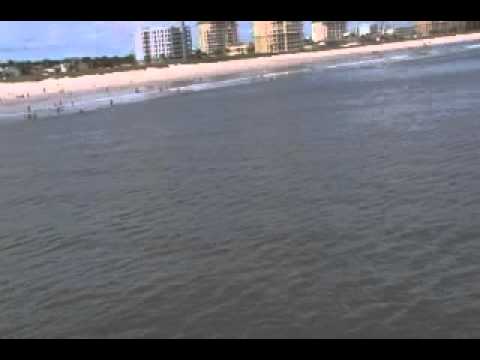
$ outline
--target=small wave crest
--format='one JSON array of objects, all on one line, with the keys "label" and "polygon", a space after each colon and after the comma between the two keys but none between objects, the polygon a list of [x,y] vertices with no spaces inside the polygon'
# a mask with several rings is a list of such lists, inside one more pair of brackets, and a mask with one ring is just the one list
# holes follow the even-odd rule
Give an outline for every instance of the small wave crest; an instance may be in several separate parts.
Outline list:
[{"label": "small wave crest", "polygon": [[469,49],[473,49],[480,48],[480,44],[473,44],[465,46],[465,48]]},{"label": "small wave crest", "polygon": [[364,65],[374,64],[381,63],[385,62],[385,59],[381,58],[383,59],[371,59],[358,61],[352,62],[348,62],[331,65],[327,66],[327,68],[333,69],[337,68],[346,67],[358,67]]}]

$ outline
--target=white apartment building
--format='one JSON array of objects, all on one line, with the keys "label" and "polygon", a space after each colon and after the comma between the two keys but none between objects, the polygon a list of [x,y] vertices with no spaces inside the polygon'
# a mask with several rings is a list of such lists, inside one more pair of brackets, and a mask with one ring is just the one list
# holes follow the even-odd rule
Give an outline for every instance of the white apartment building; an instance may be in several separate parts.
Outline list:
[{"label": "white apartment building", "polygon": [[137,61],[146,61],[150,60],[155,62],[163,58],[182,58],[191,56],[192,48],[191,31],[188,26],[182,26],[178,27],[174,26],[164,27],[150,27],[144,28],[137,32],[135,39],[135,57]]}]

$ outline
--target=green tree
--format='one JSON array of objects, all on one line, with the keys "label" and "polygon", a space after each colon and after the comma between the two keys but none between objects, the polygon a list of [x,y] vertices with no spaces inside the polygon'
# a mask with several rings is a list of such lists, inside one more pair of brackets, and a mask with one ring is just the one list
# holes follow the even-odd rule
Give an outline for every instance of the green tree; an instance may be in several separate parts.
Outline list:
[{"label": "green tree", "polygon": [[225,50],[227,49],[218,49],[216,50],[215,50],[214,54],[216,57],[220,57],[224,55],[225,54]]},{"label": "green tree", "polygon": [[136,61],[134,54],[130,54],[125,57],[125,62],[127,63],[134,64]]}]

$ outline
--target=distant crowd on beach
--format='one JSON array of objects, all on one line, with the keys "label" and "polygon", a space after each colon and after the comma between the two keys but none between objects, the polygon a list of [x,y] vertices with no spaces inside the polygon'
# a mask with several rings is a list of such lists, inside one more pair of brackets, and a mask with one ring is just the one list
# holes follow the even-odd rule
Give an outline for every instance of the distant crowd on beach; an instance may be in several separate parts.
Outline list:
[{"label": "distant crowd on beach", "polygon": [[[53,111],[58,115],[67,110],[68,108],[74,110],[72,109],[78,108],[78,113],[85,113],[86,109],[78,106],[73,98],[74,94],[73,92],[66,93],[64,89],[62,89],[55,94],[49,93],[47,88],[43,87],[43,92],[44,98],[49,99],[52,95],[55,100],[51,103],[51,107],[47,106],[47,110],[49,109]],[[36,111],[35,109],[29,93],[28,93],[17,96],[18,99],[23,99],[27,103],[26,108],[25,117],[28,119],[36,119],[39,117],[38,112],[38,107]],[[164,85],[160,85],[155,89],[159,92],[163,92],[167,90],[168,86]],[[143,92],[140,87],[133,87],[131,91],[135,94],[139,94]],[[109,107],[114,107],[115,103],[114,96],[108,100]],[[110,87],[104,87],[104,93],[111,94]],[[38,97],[34,100],[41,100],[43,99]],[[4,102],[0,97],[0,103]],[[71,100],[66,101],[68,96]],[[156,88],[148,87],[151,90]]]}]

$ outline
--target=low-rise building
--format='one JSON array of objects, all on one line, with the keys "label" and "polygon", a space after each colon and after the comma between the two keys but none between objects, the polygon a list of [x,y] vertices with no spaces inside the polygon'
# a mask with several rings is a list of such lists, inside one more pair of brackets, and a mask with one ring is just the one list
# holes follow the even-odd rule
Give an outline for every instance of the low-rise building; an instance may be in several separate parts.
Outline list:
[{"label": "low-rise building", "polygon": [[60,66],[60,72],[62,73],[66,73],[70,71],[71,65],[66,63],[61,63]]},{"label": "low-rise building", "polygon": [[59,72],[59,69],[54,67],[50,68],[44,68],[43,71],[43,75],[46,76],[55,74]]},{"label": "low-rise building", "polygon": [[236,45],[227,46],[226,51],[227,56],[231,56],[248,55],[253,48],[252,44],[238,44]]},{"label": "low-rise building", "polygon": [[2,80],[6,80],[12,78],[18,77],[21,76],[21,71],[16,67],[15,66],[2,64],[1,66],[0,64],[0,77]]}]

